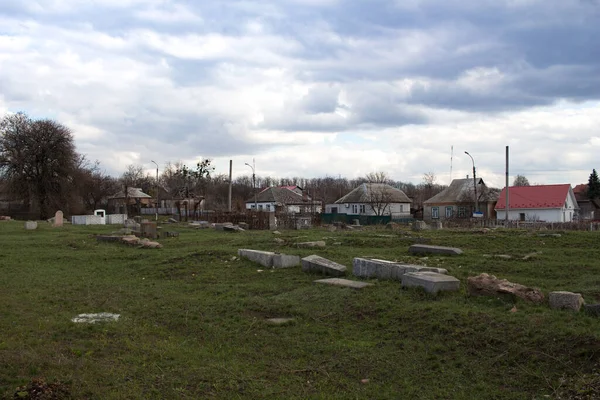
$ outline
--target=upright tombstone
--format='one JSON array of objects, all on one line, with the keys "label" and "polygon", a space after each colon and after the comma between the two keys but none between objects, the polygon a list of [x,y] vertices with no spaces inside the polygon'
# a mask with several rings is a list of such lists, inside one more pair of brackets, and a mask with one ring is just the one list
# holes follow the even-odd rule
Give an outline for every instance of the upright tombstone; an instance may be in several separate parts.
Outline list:
[{"label": "upright tombstone", "polygon": [[157,239],[158,235],[157,228],[157,226],[155,222],[142,222],[140,225],[140,236],[147,238],[153,239]]},{"label": "upright tombstone", "polygon": [[25,224],[25,229],[28,230],[33,230],[37,229],[37,222],[35,221],[26,221]]},{"label": "upright tombstone", "polygon": [[54,222],[53,226],[56,227],[62,227],[63,225],[63,212],[59,210],[55,212]]}]

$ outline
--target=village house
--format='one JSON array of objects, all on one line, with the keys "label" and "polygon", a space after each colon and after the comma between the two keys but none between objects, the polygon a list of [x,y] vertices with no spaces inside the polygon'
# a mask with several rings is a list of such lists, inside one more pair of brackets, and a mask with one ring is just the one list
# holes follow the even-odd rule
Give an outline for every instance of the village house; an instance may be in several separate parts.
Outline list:
[{"label": "village house", "polygon": [[264,189],[259,193],[245,201],[246,209],[270,212],[303,213],[320,213],[322,208],[320,201],[314,200],[298,186],[279,186],[277,187],[269,187]]},{"label": "village house", "polygon": [[337,200],[335,203],[326,205],[326,213],[331,214],[361,215],[372,216],[390,216],[393,218],[409,218],[412,201],[402,190],[393,187],[387,184],[379,183],[363,183],[344,196]]},{"label": "village house", "polygon": [[579,210],[577,214],[577,219],[582,220],[600,220],[600,198],[589,199],[588,194],[588,184],[581,184],[576,186],[573,190],[577,203]]},{"label": "village house", "polygon": [[[458,218],[471,218],[475,210],[475,184],[473,179],[469,178],[462,179],[454,179],[448,187],[439,193],[424,202],[423,217],[424,220],[438,220]],[[485,184],[482,178],[476,178],[478,206],[483,218],[495,218],[494,206],[497,200],[498,190],[489,188]]]},{"label": "village house", "polygon": [[[509,201],[508,220],[539,222],[569,222],[574,220],[579,209],[575,196],[570,184],[559,184],[557,185],[543,185],[527,186],[509,187]],[[506,215],[506,188],[501,192],[495,208],[498,220],[504,220]]]}]

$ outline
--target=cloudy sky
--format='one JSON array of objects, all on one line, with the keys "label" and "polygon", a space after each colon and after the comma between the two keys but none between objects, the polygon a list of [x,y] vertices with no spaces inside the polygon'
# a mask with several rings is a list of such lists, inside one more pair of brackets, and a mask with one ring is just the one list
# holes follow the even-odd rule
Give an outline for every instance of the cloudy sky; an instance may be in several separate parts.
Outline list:
[{"label": "cloudy sky", "polygon": [[419,183],[426,172],[434,172],[441,184],[451,181],[451,149],[453,145],[452,178],[471,174],[472,163],[465,150],[473,155],[479,175],[491,185],[504,185],[505,146],[511,146],[511,176],[524,173],[532,183],[583,183],[600,163],[600,3],[596,0],[261,0],[202,1],[168,0],[0,0],[0,113],[24,111],[34,118],[53,118],[73,129],[79,151],[99,161],[110,174],[120,175],[128,164],[140,164],[153,171],[151,160],[193,163],[201,157],[212,158],[219,173],[227,173],[229,159],[233,159],[235,176],[252,172],[243,164],[256,159],[256,174],[280,177],[360,176],[372,171],[384,171],[397,180]]}]

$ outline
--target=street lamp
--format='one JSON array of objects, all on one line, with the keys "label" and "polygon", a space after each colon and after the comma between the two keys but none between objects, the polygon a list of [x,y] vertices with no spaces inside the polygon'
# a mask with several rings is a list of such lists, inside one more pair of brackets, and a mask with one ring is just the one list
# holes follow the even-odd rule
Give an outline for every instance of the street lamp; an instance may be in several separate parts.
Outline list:
[{"label": "street lamp", "polygon": [[476,170],[474,160],[472,156],[466,151],[465,150],[465,154],[466,154],[471,158],[473,165],[473,176],[474,184],[475,204],[475,211],[478,212],[479,210],[478,198],[477,193],[477,189]]},{"label": "street lamp", "polygon": [[158,221],[159,197],[159,185],[158,180],[159,168],[158,164],[154,161],[150,161],[156,165],[156,217],[155,215],[156,221]]},{"label": "street lamp", "polygon": [[255,211],[258,211],[257,204],[257,197],[255,181],[255,160],[253,157],[253,164],[251,165],[247,163],[245,163],[245,165],[250,167],[251,168],[253,172],[252,177],[253,183],[254,199],[255,207]]}]

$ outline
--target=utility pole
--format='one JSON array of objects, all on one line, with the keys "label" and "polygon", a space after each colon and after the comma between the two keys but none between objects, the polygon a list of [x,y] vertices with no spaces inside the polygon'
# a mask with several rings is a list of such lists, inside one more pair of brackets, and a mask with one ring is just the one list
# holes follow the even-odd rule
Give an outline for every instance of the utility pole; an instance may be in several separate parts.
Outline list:
[{"label": "utility pole", "polygon": [[509,219],[509,165],[509,146],[506,146],[506,169],[505,188],[506,186],[505,195],[505,227],[508,227]]},{"label": "utility pole", "polygon": [[150,161],[156,165],[156,211],[155,220],[158,221],[159,201],[159,183],[158,179],[159,175],[159,168],[158,164],[154,161]]},{"label": "utility pole", "polygon": [[466,154],[471,158],[473,165],[473,176],[474,184],[475,204],[475,212],[478,212],[479,210],[479,205],[477,193],[477,189],[476,170],[474,160],[472,156],[466,151],[465,150],[465,154]]},{"label": "utility pole", "polygon": [[231,212],[232,210],[232,160],[230,160],[229,167],[229,181],[228,200],[228,211]]},{"label": "utility pole", "polygon": [[258,211],[257,204],[256,181],[255,183],[255,160],[253,157],[253,164],[251,165],[247,163],[244,164],[248,166],[252,169],[253,173],[252,175],[253,187],[254,195],[255,211]]}]

